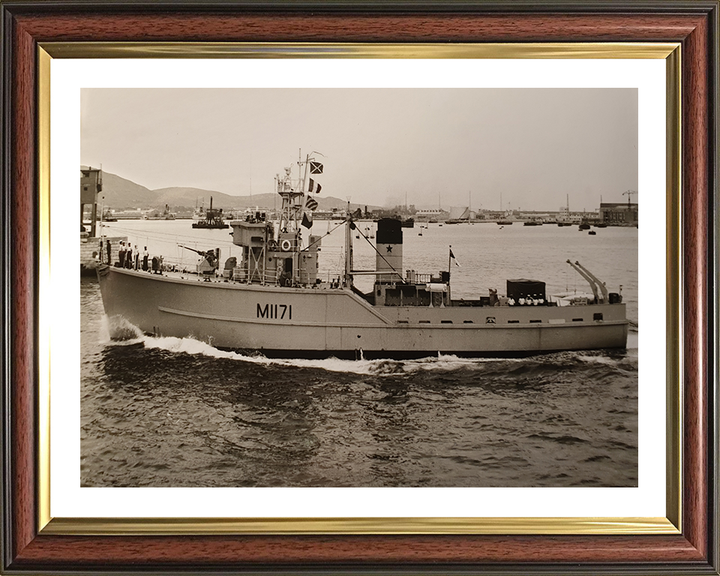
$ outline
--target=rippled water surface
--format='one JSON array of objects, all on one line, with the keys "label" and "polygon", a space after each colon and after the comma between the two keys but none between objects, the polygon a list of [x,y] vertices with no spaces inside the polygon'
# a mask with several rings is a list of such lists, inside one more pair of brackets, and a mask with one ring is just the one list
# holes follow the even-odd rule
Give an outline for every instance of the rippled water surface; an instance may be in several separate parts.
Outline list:
[{"label": "rippled water surface", "polygon": [[[511,226],[504,229],[488,224],[450,226],[405,230],[405,266],[422,272],[446,269],[449,244],[462,266],[453,268],[452,285],[454,298],[486,295],[489,287],[504,289],[505,277],[532,277],[547,281],[549,292],[587,289],[563,261],[578,259],[616,290],[621,283],[632,325],[628,351],[565,352],[524,359],[462,359],[446,356],[413,361],[270,360],[223,351],[191,339],[157,338],[131,333],[129,340],[111,341],[96,280],[82,280],[82,444],[81,477],[83,486],[637,486],[637,230],[608,228],[591,237],[572,228]],[[114,230],[172,261],[191,263],[193,259],[179,251],[171,235],[186,243],[191,236],[202,247],[222,246],[225,258],[231,254],[227,231],[191,231],[189,221],[161,222],[116,222]],[[342,233],[324,239],[321,273],[334,275],[341,265]],[[355,240],[357,268],[373,265],[373,251],[361,239]],[[316,224],[315,233],[326,231],[324,222]]]}]

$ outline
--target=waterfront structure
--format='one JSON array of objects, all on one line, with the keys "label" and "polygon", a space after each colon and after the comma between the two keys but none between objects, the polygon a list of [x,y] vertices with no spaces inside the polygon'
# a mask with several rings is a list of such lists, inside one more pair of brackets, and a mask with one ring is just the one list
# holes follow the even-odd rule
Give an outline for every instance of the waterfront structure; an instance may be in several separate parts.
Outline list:
[{"label": "waterfront structure", "polygon": [[[80,219],[81,223],[80,242],[80,269],[81,275],[95,274],[96,266],[108,261],[107,252],[109,247],[111,253],[114,248],[116,256],[120,241],[126,241],[126,237],[105,237],[102,233],[97,235],[97,223],[98,219],[97,198],[99,193],[102,189],[102,169],[81,166],[80,175]],[[85,208],[90,205],[91,216],[89,232],[84,225],[84,216]],[[102,225],[102,216],[99,221]]]},{"label": "waterfront structure", "polygon": [[421,209],[416,211],[415,215],[415,219],[419,221],[442,221],[449,218],[449,212],[439,208],[434,209]]},{"label": "waterfront structure", "polygon": [[[80,183],[80,213],[81,227],[83,227],[85,207],[90,206],[91,215],[89,235],[93,238],[96,234],[97,206],[97,198],[99,193],[102,189],[102,173],[101,169],[81,166]],[[86,229],[82,231],[88,232]]]},{"label": "waterfront structure", "polygon": [[638,227],[638,203],[600,203],[600,221],[604,224],[611,226],[625,226]]}]

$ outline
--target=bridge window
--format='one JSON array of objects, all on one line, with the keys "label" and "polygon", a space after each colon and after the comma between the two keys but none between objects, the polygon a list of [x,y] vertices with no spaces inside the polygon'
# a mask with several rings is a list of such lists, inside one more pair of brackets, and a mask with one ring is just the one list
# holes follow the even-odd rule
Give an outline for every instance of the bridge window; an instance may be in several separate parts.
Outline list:
[{"label": "bridge window", "polygon": [[594,313],[593,318],[594,321],[602,321],[603,319],[603,313]]}]

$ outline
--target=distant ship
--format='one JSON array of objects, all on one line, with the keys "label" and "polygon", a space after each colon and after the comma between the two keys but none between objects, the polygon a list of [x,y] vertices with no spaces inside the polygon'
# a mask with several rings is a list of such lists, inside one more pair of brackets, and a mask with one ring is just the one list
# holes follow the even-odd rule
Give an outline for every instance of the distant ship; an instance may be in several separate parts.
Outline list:
[{"label": "distant ship", "polygon": [[117,218],[113,212],[107,209],[105,209],[102,213],[100,219],[101,221],[108,222],[117,222]]},{"label": "distant ship", "polygon": [[570,220],[569,193],[566,196],[566,206],[564,216],[555,221],[558,227],[568,227],[572,226],[572,222]]},{"label": "distant ship", "polygon": [[192,223],[192,228],[197,229],[225,229],[230,226],[223,220],[223,209],[213,209],[213,199],[211,195],[210,200],[210,207],[205,212],[203,218]]},{"label": "distant ship", "polygon": [[[449,246],[448,269],[427,274],[403,269],[403,232],[400,220],[388,218],[379,220],[374,244],[370,241],[348,214],[345,220],[345,271],[329,282],[318,278],[318,260],[322,236],[310,234],[314,198],[307,174],[322,174],[322,165],[310,156],[297,162],[299,177],[293,177],[289,168],[276,179],[276,189],[283,203],[279,222],[272,222],[259,212],[231,224],[234,245],[241,247],[241,256],[221,262],[219,249],[197,250],[200,257],[195,273],[132,270],[103,264],[97,269],[103,304],[111,325],[121,318],[149,334],[197,338],[219,348],[258,351],[267,356],[287,357],[416,358],[440,353],[467,356],[520,356],[553,351],[626,347],[628,325],[621,293],[609,292],[604,283],[577,262],[568,262],[588,283],[594,295],[555,297],[546,294],[546,283],[530,279],[507,280],[505,296],[494,290],[473,300],[451,298],[450,267],[455,256]],[[376,253],[375,270],[353,269],[353,233],[365,237]],[[373,289],[366,293],[356,287],[353,278],[360,275],[374,276]]]},{"label": "distant ship", "polygon": [[175,220],[175,214],[171,213],[167,203],[164,208],[163,212],[154,211],[144,216],[145,220]]}]

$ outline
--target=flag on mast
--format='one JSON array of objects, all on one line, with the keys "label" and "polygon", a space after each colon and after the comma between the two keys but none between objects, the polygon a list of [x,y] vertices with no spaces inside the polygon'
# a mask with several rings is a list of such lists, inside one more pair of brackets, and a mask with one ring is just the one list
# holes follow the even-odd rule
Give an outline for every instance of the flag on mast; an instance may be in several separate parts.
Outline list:
[{"label": "flag on mast", "polygon": [[308,192],[313,192],[319,194],[322,188],[322,187],[319,183],[315,182],[313,178],[309,178],[309,185]]},{"label": "flag on mast", "polygon": [[308,210],[315,211],[318,207],[318,201],[311,197],[308,197],[306,201],[305,206]]},{"label": "flag on mast", "polygon": [[460,267],[460,265],[453,252],[451,246],[449,249],[449,256],[452,262],[453,260],[455,264],[456,264],[456,266]]},{"label": "flag on mast", "polygon": [[[305,205],[306,210],[304,211],[302,220],[301,225],[309,229],[313,226],[313,217],[312,213],[318,208],[318,202],[312,197],[308,196]],[[308,214],[307,210],[311,210]]]}]

